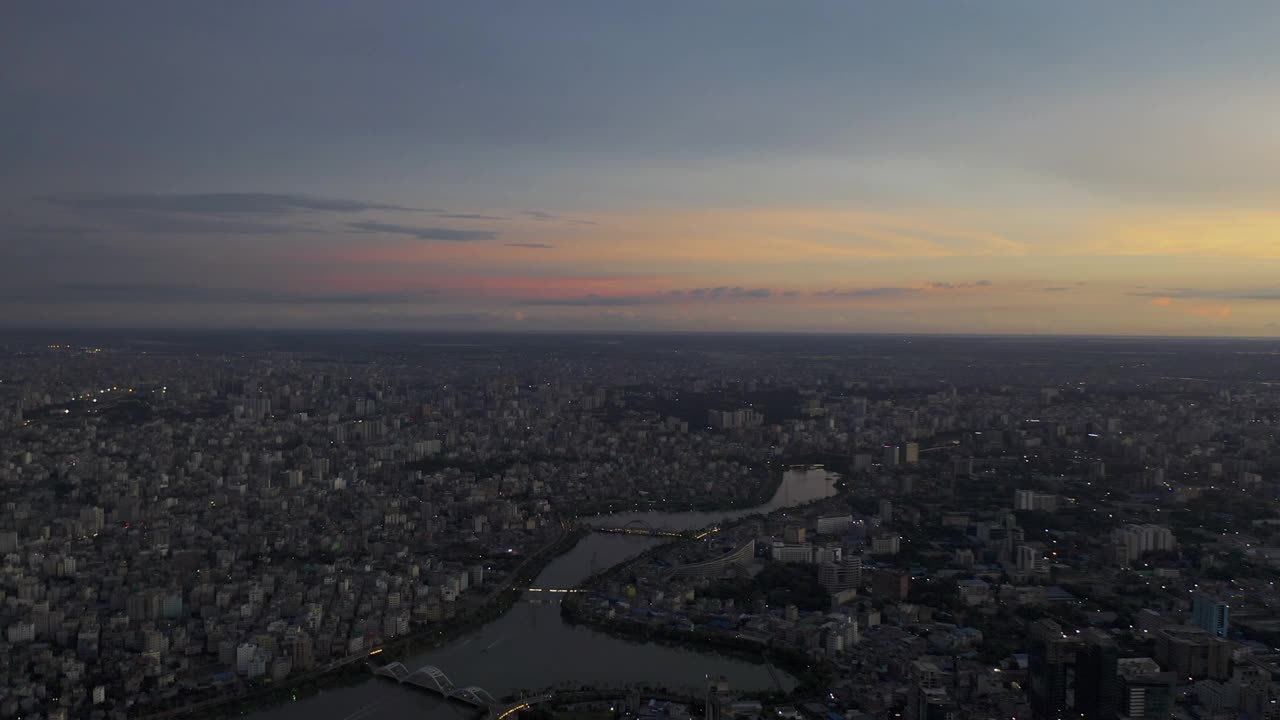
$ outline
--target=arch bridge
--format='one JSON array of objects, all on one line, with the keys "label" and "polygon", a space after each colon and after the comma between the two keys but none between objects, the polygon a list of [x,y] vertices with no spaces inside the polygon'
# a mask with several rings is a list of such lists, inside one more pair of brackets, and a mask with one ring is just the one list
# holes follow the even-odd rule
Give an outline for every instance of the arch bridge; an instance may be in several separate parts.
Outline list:
[{"label": "arch bridge", "polygon": [[456,699],[478,707],[491,708],[499,703],[488,691],[476,686],[459,687],[451,681],[447,674],[435,666],[427,665],[412,671],[398,661],[374,670],[375,674],[395,680],[400,683],[411,685],[435,692],[449,699]]},{"label": "arch bridge", "polygon": [[550,695],[527,698],[504,704],[483,688],[476,686],[457,686],[444,671],[435,666],[425,665],[411,672],[402,662],[397,661],[373,670],[374,674],[394,680],[401,684],[415,686],[438,694],[447,699],[463,702],[484,710],[486,720],[503,720],[512,715],[535,704],[550,700]]}]

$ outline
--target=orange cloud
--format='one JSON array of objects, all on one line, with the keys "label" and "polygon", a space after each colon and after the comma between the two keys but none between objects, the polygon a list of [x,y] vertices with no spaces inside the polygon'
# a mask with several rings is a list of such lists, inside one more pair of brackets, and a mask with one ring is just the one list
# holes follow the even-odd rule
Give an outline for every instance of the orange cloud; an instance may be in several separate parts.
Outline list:
[{"label": "orange cloud", "polygon": [[[588,264],[628,263],[645,266],[731,263],[767,267],[782,263],[844,261],[875,258],[937,258],[1023,254],[1023,245],[980,227],[969,218],[952,218],[926,212],[908,215],[809,207],[770,207],[714,209],[667,212],[638,212],[593,216],[595,225],[550,231],[540,225],[511,229],[512,236],[520,235],[521,240],[554,243],[560,254],[530,259]],[[469,249],[476,251],[483,246],[474,242]]]},{"label": "orange cloud", "polygon": [[1215,305],[1196,305],[1184,307],[1182,311],[1195,315],[1212,319],[1221,320],[1229,320],[1232,315],[1232,309],[1230,305],[1222,304]]},{"label": "orange cloud", "polygon": [[1228,304],[1187,304],[1170,297],[1155,297],[1149,302],[1154,306],[1171,309],[1177,312],[1215,320],[1229,320],[1232,316],[1232,307]]},{"label": "orange cloud", "polygon": [[1260,259],[1280,259],[1280,213],[1226,210],[1144,213],[1104,219],[1091,231],[1099,240],[1079,244],[1075,252],[1086,254],[1132,255],[1190,255]]}]

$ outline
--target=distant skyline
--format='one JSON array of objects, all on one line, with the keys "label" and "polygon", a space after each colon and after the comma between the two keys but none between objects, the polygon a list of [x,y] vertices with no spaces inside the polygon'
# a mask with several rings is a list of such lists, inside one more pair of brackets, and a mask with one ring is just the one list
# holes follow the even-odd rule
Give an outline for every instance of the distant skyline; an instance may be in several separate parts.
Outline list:
[{"label": "distant skyline", "polygon": [[481,330],[741,331],[1280,336],[1280,43],[1280,6],[1270,2],[758,2],[751,0],[496,3],[151,0],[111,3],[18,1],[7,6],[0,32],[0,133],[8,140],[0,167],[0,327],[262,327]]}]

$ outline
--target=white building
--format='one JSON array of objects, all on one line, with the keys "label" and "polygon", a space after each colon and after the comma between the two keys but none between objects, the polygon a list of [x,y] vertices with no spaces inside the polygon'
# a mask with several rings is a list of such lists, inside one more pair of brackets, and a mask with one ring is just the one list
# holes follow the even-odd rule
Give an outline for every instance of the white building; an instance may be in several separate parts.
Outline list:
[{"label": "white building", "polygon": [[1128,560],[1132,562],[1148,552],[1157,551],[1172,550],[1176,548],[1176,540],[1172,532],[1167,527],[1149,524],[1143,525],[1127,525],[1112,532],[1112,542],[1118,546],[1123,546]]},{"label": "white building", "polygon": [[872,554],[882,555],[891,554],[897,554],[900,550],[901,537],[895,534],[882,534],[874,537],[872,541]]},{"label": "white building", "polygon": [[786,563],[798,563],[809,564],[813,562],[813,547],[810,543],[791,544],[775,541],[771,548],[771,558],[776,561]]},{"label": "white building", "polygon": [[10,625],[7,630],[7,638],[9,643],[14,644],[32,642],[35,638],[35,624],[32,622],[23,622],[19,621]]},{"label": "white building", "polygon": [[258,650],[256,644],[250,643],[242,643],[237,646],[235,655],[236,671],[240,674],[245,675],[249,674],[250,666]]},{"label": "white building", "polygon": [[829,516],[819,517],[816,522],[816,530],[817,534],[835,534],[847,531],[853,527],[854,521],[852,515],[837,515],[835,516]]},{"label": "white building", "polygon": [[1043,547],[1025,544],[1017,546],[1016,557],[1016,567],[1019,572],[1048,572],[1048,562]]},{"label": "white building", "polygon": [[1014,504],[1014,509],[1020,511],[1032,511],[1053,512],[1057,510],[1058,499],[1056,495],[1020,489],[1015,491]]}]

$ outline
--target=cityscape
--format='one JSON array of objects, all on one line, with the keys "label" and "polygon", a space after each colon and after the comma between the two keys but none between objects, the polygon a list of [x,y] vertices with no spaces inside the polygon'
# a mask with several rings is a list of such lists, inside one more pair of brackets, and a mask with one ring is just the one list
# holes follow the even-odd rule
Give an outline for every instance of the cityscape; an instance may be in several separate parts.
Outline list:
[{"label": "cityscape", "polygon": [[1280,720],[1280,95],[1280,2],[1133,0],[7,0],[0,9],[0,720]]},{"label": "cityscape", "polygon": [[483,716],[893,718],[1035,717],[1273,717],[1280,686],[1274,435],[1280,416],[1273,343],[1261,341],[896,337],[117,332],[9,334],[0,366],[5,498],[0,535],[5,717],[393,717],[470,706]]}]

